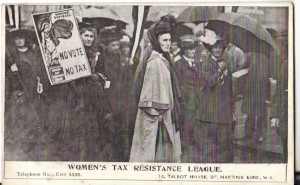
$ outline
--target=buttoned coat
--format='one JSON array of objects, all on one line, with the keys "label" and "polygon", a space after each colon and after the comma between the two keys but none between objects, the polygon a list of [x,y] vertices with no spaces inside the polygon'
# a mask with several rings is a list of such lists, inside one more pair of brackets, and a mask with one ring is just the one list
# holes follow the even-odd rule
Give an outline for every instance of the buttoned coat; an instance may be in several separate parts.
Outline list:
[{"label": "buttoned coat", "polygon": [[219,83],[218,78],[218,63],[213,58],[211,53],[208,57],[204,62],[202,66],[202,70],[203,84],[201,88],[201,94],[199,100],[199,104],[201,103],[196,112],[195,118],[204,122],[219,123],[233,123],[233,114],[234,106],[232,84],[232,79],[233,63],[232,58],[224,57],[224,61],[230,60],[229,62],[229,66],[227,69],[227,74],[224,78],[224,84]]},{"label": "buttoned coat", "polygon": [[191,140],[191,137],[193,128],[194,118],[194,114],[198,104],[198,91],[197,89],[201,87],[200,78],[200,74],[201,70],[200,67],[200,63],[199,61],[195,61],[191,66],[188,62],[183,56],[180,60],[175,63],[175,67],[178,77],[181,88],[182,89],[185,101],[185,106],[183,107],[184,119],[181,126],[181,138],[182,146],[188,146]]}]

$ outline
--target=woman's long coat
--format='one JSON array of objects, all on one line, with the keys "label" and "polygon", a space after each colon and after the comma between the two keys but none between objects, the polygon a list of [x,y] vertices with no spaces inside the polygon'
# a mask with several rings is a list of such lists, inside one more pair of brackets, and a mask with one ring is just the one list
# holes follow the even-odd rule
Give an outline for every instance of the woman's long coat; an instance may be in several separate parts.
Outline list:
[{"label": "woman's long coat", "polygon": [[265,102],[268,98],[270,94],[270,86],[269,79],[271,76],[272,71],[270,67],[270,61],[268,57],[267,56],[260,53],[247,53],[245,54],[246,62],[250,64],[249,70],[248,77],[246,80],[244,87],[244,100],[242,108],[243,112],[252,115],[256,113],[257,112],[265,112],[266,110],[266,102]]},{"label": "woman's long coat", "polygon": [[[203,64],[202,66],[203,84],[201,90],[201,95],[199,101],[201,104],[197,109],[195,118],[204,122],[219,123],[232,123],[233,121],[234,100],[233,102],[232,80],[233,62],[229,62],[230,67],[227,70],[227,74],[224,78],[224,83],[220,84],[218,81],[218,63],[213,59],[211,53]],[[227,57],[226,60],[230,60]]]},{"label": "woman's long coat", "polygon": [[181,126],[181,134],[182,142],[183,146],[188,146],[190,142],[193,128],[194,118],[194,114],[196,110],[198,102],[198,93],[197,89],[201,87],[199,86],[201,85],[199,80],[201,71],[200,66],[200,62],[196,61],[194,63],[191,67],[186,59],[183,56],[180,60],[175,63],[175,66],[178,77],[180,84],[185,100],[185,105],[183,109],[184,113],[184,120],[182,125]]},{"label": "woman's long coat", "polygon": [[[143,85],[140,96],[140,99],[138,105],[138,111],[135,123],[135,127],[131,151],[130,158],[130,162],[180,162],[181,147],[179,135],[175,128],[172,118],[171,113],[174,107],[174,103],[171,78],[170,67],[169,63],[162,55],[155,51],[153,51],[148,61],[145,73]],[[158,120],[161,114],[162,121]]]}]

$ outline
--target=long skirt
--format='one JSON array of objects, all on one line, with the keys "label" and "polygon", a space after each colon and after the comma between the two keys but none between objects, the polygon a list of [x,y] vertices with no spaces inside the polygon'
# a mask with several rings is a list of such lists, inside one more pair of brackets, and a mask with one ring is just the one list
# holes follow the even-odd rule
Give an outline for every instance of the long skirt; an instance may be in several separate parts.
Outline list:
[{"label": "long skirt", "polygon": [[233,146],[233,123],[213,123],[203,122],[199,120],[196,120],[194,127],[192,139],[192,150],[191,154],[192,162],[197,163],[229,163],[233,162],[233,152],[232,154]]},{"label": "long skirt", "polygon": [[132,145],[130,156],[130,162],[180,162],[180,141],[178,133],[176,133],[174,124],[172,124],[170,112],[166,112],[162,114],[163,119],[160,121],[158,120],[158,116],[153,116],[139,109],[138,111],[134,133]]}]

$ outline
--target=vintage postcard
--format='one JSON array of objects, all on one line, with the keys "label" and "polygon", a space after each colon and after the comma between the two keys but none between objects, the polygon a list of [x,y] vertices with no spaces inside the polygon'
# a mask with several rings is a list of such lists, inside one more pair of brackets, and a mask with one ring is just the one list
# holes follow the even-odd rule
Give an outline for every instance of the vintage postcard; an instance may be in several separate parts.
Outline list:
[{"label": "vintage postcard", "polygon": [[125,3],[29,4],[2,4],[2,80],[3,134],[4,145],[3,154],[3,185],[36,184],[258,184],[293,184],[294,162],[294,52],[293,4],[286,2],[252,3]]}]

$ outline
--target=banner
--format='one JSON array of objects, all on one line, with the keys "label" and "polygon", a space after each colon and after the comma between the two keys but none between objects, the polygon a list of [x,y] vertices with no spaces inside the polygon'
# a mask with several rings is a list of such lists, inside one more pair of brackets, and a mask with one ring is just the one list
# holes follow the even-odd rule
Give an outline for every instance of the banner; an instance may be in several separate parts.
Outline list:
[{"label": "banner", "polygon": [[33,14],[34,24],[37,35],[42,53],[45,67],[50,81],[51,85],[59,84],[74,80],[83,77],[91,75],[91,70],[80,36],[75,18],[72,9],[63,10],[52,12]]}]

